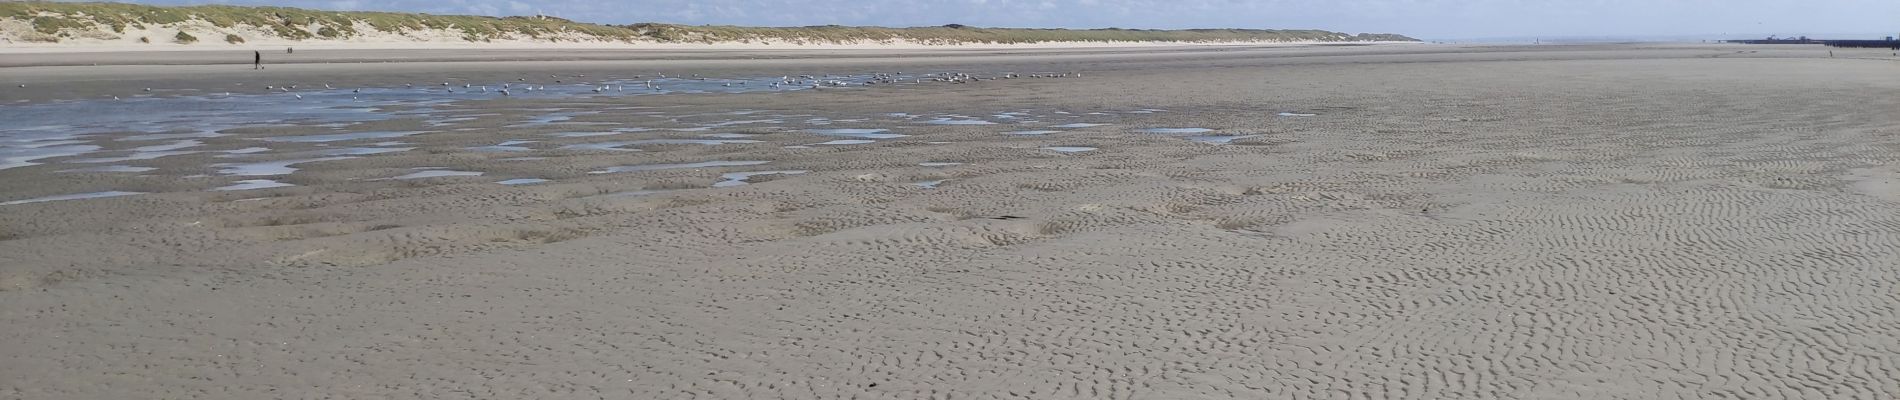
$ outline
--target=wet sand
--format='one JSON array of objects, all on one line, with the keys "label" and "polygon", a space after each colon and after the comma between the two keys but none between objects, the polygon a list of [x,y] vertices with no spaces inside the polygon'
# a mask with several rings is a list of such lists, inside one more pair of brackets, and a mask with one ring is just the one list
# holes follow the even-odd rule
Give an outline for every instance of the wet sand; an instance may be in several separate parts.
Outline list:
[{"label": "wet sand", "polygon": [[[0,211],[0,335],[0,398],[1123,398],[1891,398],[1900,395],[1900,291],[1900,84],[1900,61],[1884,50],[1692,45],[1464,46],[1423,45],[834,58],[526,61],[282,65],[254,74],[242,65],[7,67],[0,111],[10,111],[0,145],[19,164],[1,166]],[[1084,73],[1079,76],[692,94],[585,90],[605,80],[700,74],[712,83],[805,74],[845,80],[902,70],[907,74]],[[553,86],[550,92],[503,97],[466,90],[500,84]],[[124,100],[92,117],[60,118],[74,99],[98,102]],[[113,128],[78,126],[110,115],[131,121]],[[275,110],[298,110],[300,117],[266,122]]]}]

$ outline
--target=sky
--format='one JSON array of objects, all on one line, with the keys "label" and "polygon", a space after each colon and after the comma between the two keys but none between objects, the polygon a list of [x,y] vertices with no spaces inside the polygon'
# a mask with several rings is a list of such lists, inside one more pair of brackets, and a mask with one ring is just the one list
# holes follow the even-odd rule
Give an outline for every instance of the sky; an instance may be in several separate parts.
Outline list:
[{"label": "sky", "polygon": [[1318,29],[1354,33],[1398,33],[1429,40],[1553,37],[1641,37],[1769,35],[1900,35],[1900,0],[908,0],[270,0],[132,0],[136,3],[168,5],[193,4],[270,5],[335,10],[395,11],[503,16],[544,14],[585,22],[620,24],[640,22],[761,26],[847,25],[930,26],[954,23],[981,27],[1120,28],[1168,29],[1194,28]]}]

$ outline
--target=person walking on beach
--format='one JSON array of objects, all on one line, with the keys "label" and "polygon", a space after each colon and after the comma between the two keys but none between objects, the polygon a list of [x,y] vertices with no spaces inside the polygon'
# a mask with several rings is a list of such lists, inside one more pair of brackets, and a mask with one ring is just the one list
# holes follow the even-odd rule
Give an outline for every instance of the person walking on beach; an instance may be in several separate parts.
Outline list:
[{"label": "person walking on beach", "polygon": [[259,70],[263,69],[262,62],[261,51],[254,51],[254,70]]}]

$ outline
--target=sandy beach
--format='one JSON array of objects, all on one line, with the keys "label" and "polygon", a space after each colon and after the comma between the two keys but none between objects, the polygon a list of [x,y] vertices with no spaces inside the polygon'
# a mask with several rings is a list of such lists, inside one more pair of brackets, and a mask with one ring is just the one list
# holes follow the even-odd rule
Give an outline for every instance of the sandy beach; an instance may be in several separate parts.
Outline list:
[{"label": "sandy beach", "polygon": [[266,53],[268,69],[251,70],[248,51],[13,53],[0,60],[0,333],[0,399],[466,398],[471,399],[1888,399],[1900,396],[1900,59],[1887,50],[1692,44],[1498,46],[1409,45],[867,50],[435,50],[319,49]]}]

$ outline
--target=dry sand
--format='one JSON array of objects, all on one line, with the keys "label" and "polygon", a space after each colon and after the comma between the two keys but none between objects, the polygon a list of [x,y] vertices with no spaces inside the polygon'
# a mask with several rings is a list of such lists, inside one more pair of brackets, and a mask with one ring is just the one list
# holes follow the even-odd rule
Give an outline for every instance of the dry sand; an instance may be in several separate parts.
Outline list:
[{"label": "dry sand", "polygon": [[[1625,45],[1526,47],[1379,46],[1370,48],[1244,49],[752,60],[705,59],[287,65],[262,72],[219,65],[6,68],[2,110],[62,99],[138,95],[136,88],[260,91],[262,85],[396,85],[658,72],[729,77],[784,73],[1086,71],[1083,77],[918,84],[778,93],[494,99],[441,104],[402,118],[358,124],[238,127],[218,137],[126,143],[109,134],[83,137],[103,150],[0,170],[0,202],[109,190],[148,194],[0,206],[0,399],[342,398],[1431,399],[1897,398],[1900,388],[1900,115],[1900,63],[1887,52],[1774,47]],[[410,150],[299,164],[294,174],[264,177],[220,176],[221,151],[268,146],[260,162],[384,141]],[[908,135],[852,145],[813,145],[836,139],[806,129],[872,128]],[[170,143],[192,153],[113,163],[74,163]],[[755,141],[723,144],[628,144],[608,150],[562,150],[576,144],[705,138]],[[430,131],[416,135],[318,143],[286,138],[365,131]],[[717,161],[752,164],[595,174],[611,167]],[[209,190],[259,177],[296,186],[236,191]],[[394,180],[428,166],[483,175]],[[146,172],[56,172],[99,165],[157,168]],[[1246,136],[1223,146],[1185,139],[1185,135]],[[1147,128],[1208,128],[1201,134],[1146,133]],[[599,136],[559,135],[634,127],[650,129]],[[511,187],[493,182],[518,177],[551,181]],[[513,140],[520,151],[473,151]],[[936,118],[993,125],[926,124]]]}]

